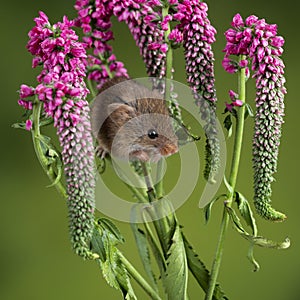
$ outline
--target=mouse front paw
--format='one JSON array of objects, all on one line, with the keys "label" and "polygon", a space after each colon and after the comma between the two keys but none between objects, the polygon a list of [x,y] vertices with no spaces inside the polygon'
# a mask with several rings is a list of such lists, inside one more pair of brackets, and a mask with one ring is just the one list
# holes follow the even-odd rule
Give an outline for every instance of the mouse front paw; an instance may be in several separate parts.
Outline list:
[{"label": "mouse front paw", "polygon": [[144,151],[140,150],[138,150],[130,152],[129,156],[130,160],[138,160],[144,162],[150,161],[149,160],[150,158],[148,154]]},{"label": "mouse front paw", "polygon": [[95,152],[96,156],[100,158],[100,159],[104,159],[105,157],[109,152],[106,150],[101,146],[97,146],[95,150]]}]

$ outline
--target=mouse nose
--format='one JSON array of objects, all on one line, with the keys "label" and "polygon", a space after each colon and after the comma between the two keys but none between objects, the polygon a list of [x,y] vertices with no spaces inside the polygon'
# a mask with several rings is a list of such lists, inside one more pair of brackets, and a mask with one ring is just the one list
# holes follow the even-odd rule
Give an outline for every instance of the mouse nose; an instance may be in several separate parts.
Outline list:
[{"label": "mouse nose", "polygon": [[178,153],[178,146],[175,144],[167,144],[163,146],[160,150],[161,155],[164,156],[169,156],[176,153],[177,151]]}]

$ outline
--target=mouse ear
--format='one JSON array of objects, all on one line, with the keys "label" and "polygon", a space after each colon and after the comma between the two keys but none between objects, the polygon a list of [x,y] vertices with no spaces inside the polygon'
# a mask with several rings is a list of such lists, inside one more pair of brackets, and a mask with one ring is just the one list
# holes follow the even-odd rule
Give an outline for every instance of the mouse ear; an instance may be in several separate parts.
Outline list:
[{"label": "mouse ear", "polygon": [[108,104],[107,110],[108,114],[109,114],[111,119],[116,122],[118,123],[121,122],[125,122],[132,118],[136,116],[134,108],[128,105],[120,103],[114,103],[109,105]]}]

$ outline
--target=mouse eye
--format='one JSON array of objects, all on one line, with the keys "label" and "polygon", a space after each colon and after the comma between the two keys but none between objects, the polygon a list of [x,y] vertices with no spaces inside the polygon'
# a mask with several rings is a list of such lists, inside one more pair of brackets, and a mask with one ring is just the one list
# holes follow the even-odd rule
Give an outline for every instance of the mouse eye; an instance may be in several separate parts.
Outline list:
[{"label": "mouse eye", "polygon": [[157,130],[151,129],[148,131],[148,136],[150,139],[154,139],[158,137],[158,133],[155,131]]}]

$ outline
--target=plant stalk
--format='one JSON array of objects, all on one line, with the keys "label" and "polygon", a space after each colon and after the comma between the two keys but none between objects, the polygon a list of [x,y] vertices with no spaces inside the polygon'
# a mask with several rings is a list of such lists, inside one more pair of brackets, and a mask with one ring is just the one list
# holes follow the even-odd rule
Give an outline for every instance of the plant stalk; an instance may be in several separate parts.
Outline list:
[{"label": "plant stalk", "polygon": [[[54,170],[49,169],[48,166],[48,161],[43,152],[40,142],[40,117],[42,105],[43,104],[39,101],[38,101],[34,103],[33,108],[33,120],[32,139],[33,143],[35,152],[40,164],[52,183],[55,182],[56,177],[53,171]],[[67,198],[67,194],[65,188],[61,182],[56,182],[55,186],[59,193],[65,198]]]},{"label": "plant stalk", "polygon": [[[170,101],[170,95],[171,83],[170,81],[172,78],[173,54],[172,48],[169,42],[169,38],[168,37],[171,31],[171,29],[170,24],[168,24],[168,28],[164,33],[164,40],[167,44],[168,45],[168,49],[166,53],[166,60],[165,81],[165,93],[164,97],[168,104]],[[163,184],[163,179],[159,180],[155,186],[155,188],[158,198],[162,197],[164,193]],[[164,18],[168,15],[169,11],[169,6],[167,5],[162,8],[162,18]],[[159,177],[162,173],[162,169],[163,165],[162,161],[160,161],[157,166],[157,173]]]},{"label": "plant stalk", "polygon": [[[229,180],[229,184],[233,190],[227,192],[227,199],[224,204],[229,207],[232,205],[233,198],[236,184],[240,160],[242,145],[244,126],[245,107],[246,91],[246,79],[245,68],[241,68],[238,72],[238,90],[239,98],[243,103],[243,105],[237,109],[236,128],[232,160],[230,173]],[[221,225],[221,229],[219,239],[211,272],[208,290],[205,297],[205,300],[211,300],[213,297],[214,291],[218,276],[221,263],[226,232],[228,227],[229,220],[229,216],[226,211],[226,207],[224,207],[223,215]],[[245,55],[240,55],[239,60],[245,59]]]},{"label": "plant stalk", "polygon": [[118,252],[118,256],[119,254],[120,259],[126,268],[128,272],[135,280],[148,295],[154,300],[161,300],[160,296],[157,293],[145,280],[141,275],[132,265],[123,255],[119,250]]}]

